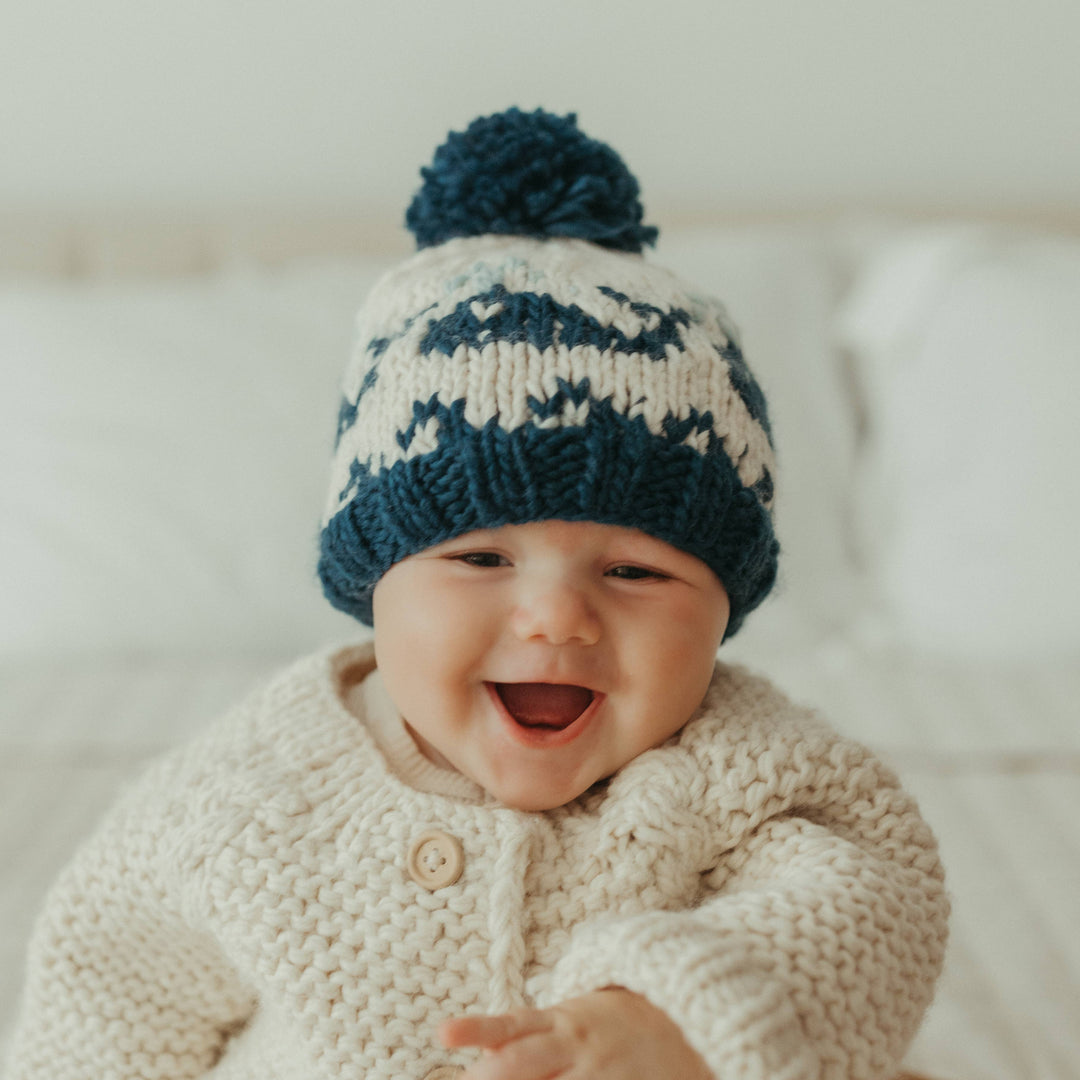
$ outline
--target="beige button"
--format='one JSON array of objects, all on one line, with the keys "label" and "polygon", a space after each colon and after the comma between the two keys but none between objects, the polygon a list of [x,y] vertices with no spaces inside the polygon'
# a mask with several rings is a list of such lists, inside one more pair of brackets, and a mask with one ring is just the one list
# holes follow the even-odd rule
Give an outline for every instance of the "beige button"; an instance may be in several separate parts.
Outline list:
[{"label": "beige button", "polygon": [[464,854],[460,842],[450,834],[437,830],[428,830],[416,837],[411,847],[408,858],[408,869],[412,879],[431,892],[453,884],[460,878],[464,864]]},{"label": "beige button", "polygon": [[464,1068],[456,1066],[441,1066],[436,1068],[427,1074],[424,1080],[455,1080],[465,1072]]}]

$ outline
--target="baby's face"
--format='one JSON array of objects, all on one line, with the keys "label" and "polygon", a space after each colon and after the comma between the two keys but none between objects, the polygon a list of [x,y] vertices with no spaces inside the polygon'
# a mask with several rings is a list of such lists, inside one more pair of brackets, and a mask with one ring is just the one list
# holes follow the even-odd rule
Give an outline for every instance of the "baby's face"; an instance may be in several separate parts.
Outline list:
[{"label": "baby's face", "polygon": [[375,653],[384,683],[423,752],[432,760],[455,767],[509,807],[541,811],[565,804],[646,750],[663,742],[687,723],[706,691],[730,612],[727,594],[713,572],[700,559],[636,530],[587,522],[546,521],[468,533],[400,561],[385,574],[374,590]]}]

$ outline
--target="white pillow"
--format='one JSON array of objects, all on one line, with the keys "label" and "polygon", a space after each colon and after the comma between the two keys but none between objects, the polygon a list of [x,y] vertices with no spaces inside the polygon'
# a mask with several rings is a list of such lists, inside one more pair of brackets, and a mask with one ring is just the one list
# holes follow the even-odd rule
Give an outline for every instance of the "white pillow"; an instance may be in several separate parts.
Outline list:
[{"label": "white pillow", "polygon": [[315,573],[318,532],[338,407],[338,389],[356,307],[383,265],[371,259],[338,264],[308,264],[281,273],[236,271],[206,278],[99,284],[32,284],[0,289],[0,453],[3,463],[0,497],[0,651],[8,655],[70,651],[293,652],[359,627],[324,601]]},{"label": "white pillow", "polygon": [[865,382],[869,411],[868,454],[860,485],[860,537],[879,586],[883,629],[906,643],[929,650],[965,655],[1026,657],[1080,653],[1080,559],[1075,555],[1080,528],[1080,447],[1076,417],[1080,394],[1080,241],[1074,238],[969,224],[918,227],[894,237],[872,256],[839,317],[840,334]]},{"label": "white pillow", "polygon": [[777,223],[662,232],[654,258],[725,302],[740,333],[746,357],[767,396],[777,453],[776,527],[782,546],[778,583],[771,595],[722,653],[726,658],[756,661],[762,656],[803,650],[844,629],[861,609],[865,600],[852,545],[851,523],[857,416],[852,391],[837,357],[833,335],[841,263],[835,238],[828,226]]}]

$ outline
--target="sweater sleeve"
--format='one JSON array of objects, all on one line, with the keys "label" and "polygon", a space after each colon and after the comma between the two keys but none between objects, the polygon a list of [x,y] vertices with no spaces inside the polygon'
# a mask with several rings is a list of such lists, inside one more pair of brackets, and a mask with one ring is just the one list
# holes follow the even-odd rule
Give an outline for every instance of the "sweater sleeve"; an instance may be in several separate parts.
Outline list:
[{"label": "sweater sleeve", "polygon": [[828,770],[808,768],[805,759],[789,772],[768,767],[772,782],[758,781],[742,837],[702,879],[702,894],[689,909],[619,916],[580,927],[555,974],[554,995],[560,1000],[612,984],[639,992],[674,1019],[719,1080],[879,1080],[893,1075],[929,1004],[944,955],[948,906],[934,838],[892,773],[855,744],[842,744]]},{"label": "sweater sleeve", "polygon": [[197,927],[186,893],[197,874],[198,854],[185,848],[185,816],[168,794],[177,781],[175,761],[160,761],[124,796],[51,887],[28,948],[26,979],[5,1074],[7,1080],[101,1080],[184,1080],[205,1075],[219,1057],[230,1035],[243,1026],[255,1004],[211,937]]}]

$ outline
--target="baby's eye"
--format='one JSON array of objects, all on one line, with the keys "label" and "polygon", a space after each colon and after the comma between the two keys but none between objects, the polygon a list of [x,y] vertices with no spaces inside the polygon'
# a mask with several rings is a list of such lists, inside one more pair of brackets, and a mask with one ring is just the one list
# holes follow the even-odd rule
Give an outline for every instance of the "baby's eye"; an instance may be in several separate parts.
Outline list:
[{"label": "baby's eye", "polygon": [[456,561],[460,561],[472,566],[483,568],[494,568],[509,565],[509,561],[503,556],[494,552],[467,552],[451,557]]},{"label": "baby's eye", "polygon": [[623,580],[643,580],[648,579],[665,580],[667,576],[659,572],[635,565],[624,565],[615,567],[608,571],[608,575]]}]

